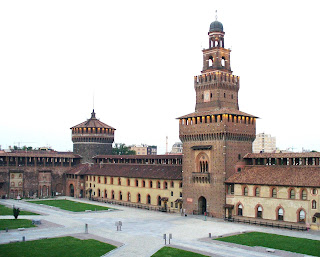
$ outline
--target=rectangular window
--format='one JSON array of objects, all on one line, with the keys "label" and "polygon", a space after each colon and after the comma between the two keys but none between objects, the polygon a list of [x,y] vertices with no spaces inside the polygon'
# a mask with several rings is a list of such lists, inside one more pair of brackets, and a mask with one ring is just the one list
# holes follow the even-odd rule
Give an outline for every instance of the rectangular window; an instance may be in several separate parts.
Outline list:
[{"label": "rectangular window", "polygon": [[230,194],[234,194],[234,184],[230,184],[229,186],[228,184],[227,193]]}]

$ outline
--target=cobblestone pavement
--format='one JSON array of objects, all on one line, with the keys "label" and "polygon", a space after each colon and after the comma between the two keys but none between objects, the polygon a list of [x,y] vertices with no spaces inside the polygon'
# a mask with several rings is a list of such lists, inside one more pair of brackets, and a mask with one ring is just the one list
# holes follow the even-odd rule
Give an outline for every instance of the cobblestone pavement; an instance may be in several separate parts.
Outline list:
[{"label": "cobblestone pavement", "polygon": [[[88,224],[90,238],[102,239],[106,242],[114,242],[119,248],[105,255],[106,256],[115,256],[146,257],[151,255],[164,246],[163,234],[167,234],[171,233],[173,238],[170,242],[179,248],[193,250],[211,256],[250,256],[254,257],[275,256],[304,256],[277,250],[275,253],[267,253],[264,248],[259,248],[245,247],[213,241],[208,239],[209,232],[213,236],[217,236],[248,231],[259,231],[269,233],[320,240],[320,233],[315,231],[305,232],[261,227],[252,225],[231,223],[209,217],[206,221],[200,216],[194,216],[182,217],[178,214],[171,214],[100,203],[83,200],[79,201],[116,208],[114,211],[103,211],[76,213],[62,210],[42,205],[32,204],[24,201],[8,200],[0,200],[0,203],[10,206],[14,205],[23,209],[43,214],[35,216],[21,216],[18,218],[40,219],[46,222],[38,228],[25,229],[24,231],[13,230],[0,232],[0,244],[11,242],[9,241],[21,240],[23,235],[28,240],[64,236],[72,234],[84,234],[85,230],[85,224]],[[115,224],[118,221],[122,221],[123,225],[121,231],[117,231]],[[12,216],[3,216],[0,218],[12,218]],[[89,235],[81,237],[86,239]],[[71,197],[66,199],[74,200]]]}]

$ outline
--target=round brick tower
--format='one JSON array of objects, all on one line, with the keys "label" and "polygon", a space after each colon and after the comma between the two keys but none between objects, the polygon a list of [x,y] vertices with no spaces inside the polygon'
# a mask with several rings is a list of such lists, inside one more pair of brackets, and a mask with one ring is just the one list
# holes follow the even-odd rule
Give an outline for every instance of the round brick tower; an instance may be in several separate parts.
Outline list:
[{"label": "round brick tower", "polygon": [[107,155],[112,153],[112,144],[114,141],[114,134],[115,128],[112,127],[102,122],[96,118],[94,110],[91,114],[91,118],[86,121],[79,124],[71,128],[72,132],[73,151],[75,154],[79,154],[82,158],[82,163],[93,163],[93,157],[97,155]]}]

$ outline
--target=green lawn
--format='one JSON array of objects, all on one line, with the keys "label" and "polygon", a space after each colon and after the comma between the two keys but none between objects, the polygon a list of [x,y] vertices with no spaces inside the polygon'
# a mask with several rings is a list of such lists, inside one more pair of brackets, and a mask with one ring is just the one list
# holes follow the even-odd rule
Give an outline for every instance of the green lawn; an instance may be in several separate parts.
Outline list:
[{"label": "green lawn", "polygon": [[110,251],[116,248],[115,246],[100,242],[92,239],[86,240],[81,240],[76,238],[70,237],[63,237],[57,238],[46,239],[31,241],[22,242],[0,245],[0,256],[4,256],[17,257],[21,256],[26,257],[44,257],[42,256],[51,257],[59,257],[64,256],[73,257],[73,256],[77,257],[82,256],[91,257],[95,257],[101,256]]},{"label": "green lawn", "polygon": [[304,254],[316,256],[320,256],[320,240],[315,240],[300,238],[284,236],[273,234],[264,233],[258,232],[251,232],[249,233],[241,234],[222,238],[214,239],[216,240],[233,243],[250,246],[259,246],[282,250]]},{"label": "green lawn", "polygon": [[31,220],[23,219],[0,219],[0,230],[5,230],[6,228],[11,229],[24,228],[35,227],[35,225],[33,225]]},{"label": "green lawn", "polygon": [[[13,209],[0,204],[0,215],[13,215]],[[40,215],[38,214],[26,211],[20,211],[19,215]]]},{"label": "green lawn", "polygon": [[70,211],[77,212],[82,212],[86,210],[93,210],[91,211],[100,210],[107,210],[111,208],[95,205],[94,205],[83,203],[67,200],[42,200],[38,201],[27,201],[31,203],[50,205],[49,206],[59,207],[58,208]]},{"label": "green lawn", "polygon": [[[182,257],[180,256],[187,257],[202,257],[206,255],[204,255],[192,252],[179,249],[170,247],[164,247],[162,248],[154,254],[151,256],[156,257]],[[1,251],[1,247],[0,249]]]}]

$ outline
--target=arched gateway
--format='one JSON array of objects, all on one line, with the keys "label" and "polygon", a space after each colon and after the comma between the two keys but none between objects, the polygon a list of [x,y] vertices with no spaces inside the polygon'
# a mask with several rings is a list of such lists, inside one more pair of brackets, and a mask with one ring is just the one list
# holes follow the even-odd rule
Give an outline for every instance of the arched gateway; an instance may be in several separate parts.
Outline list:
[{"label": "arched gateway", "polygon": [[208,210],[206,210],[207,202],[205,197],[201,196],[198,200],[198,212],[201,216],[202,215]]}]

